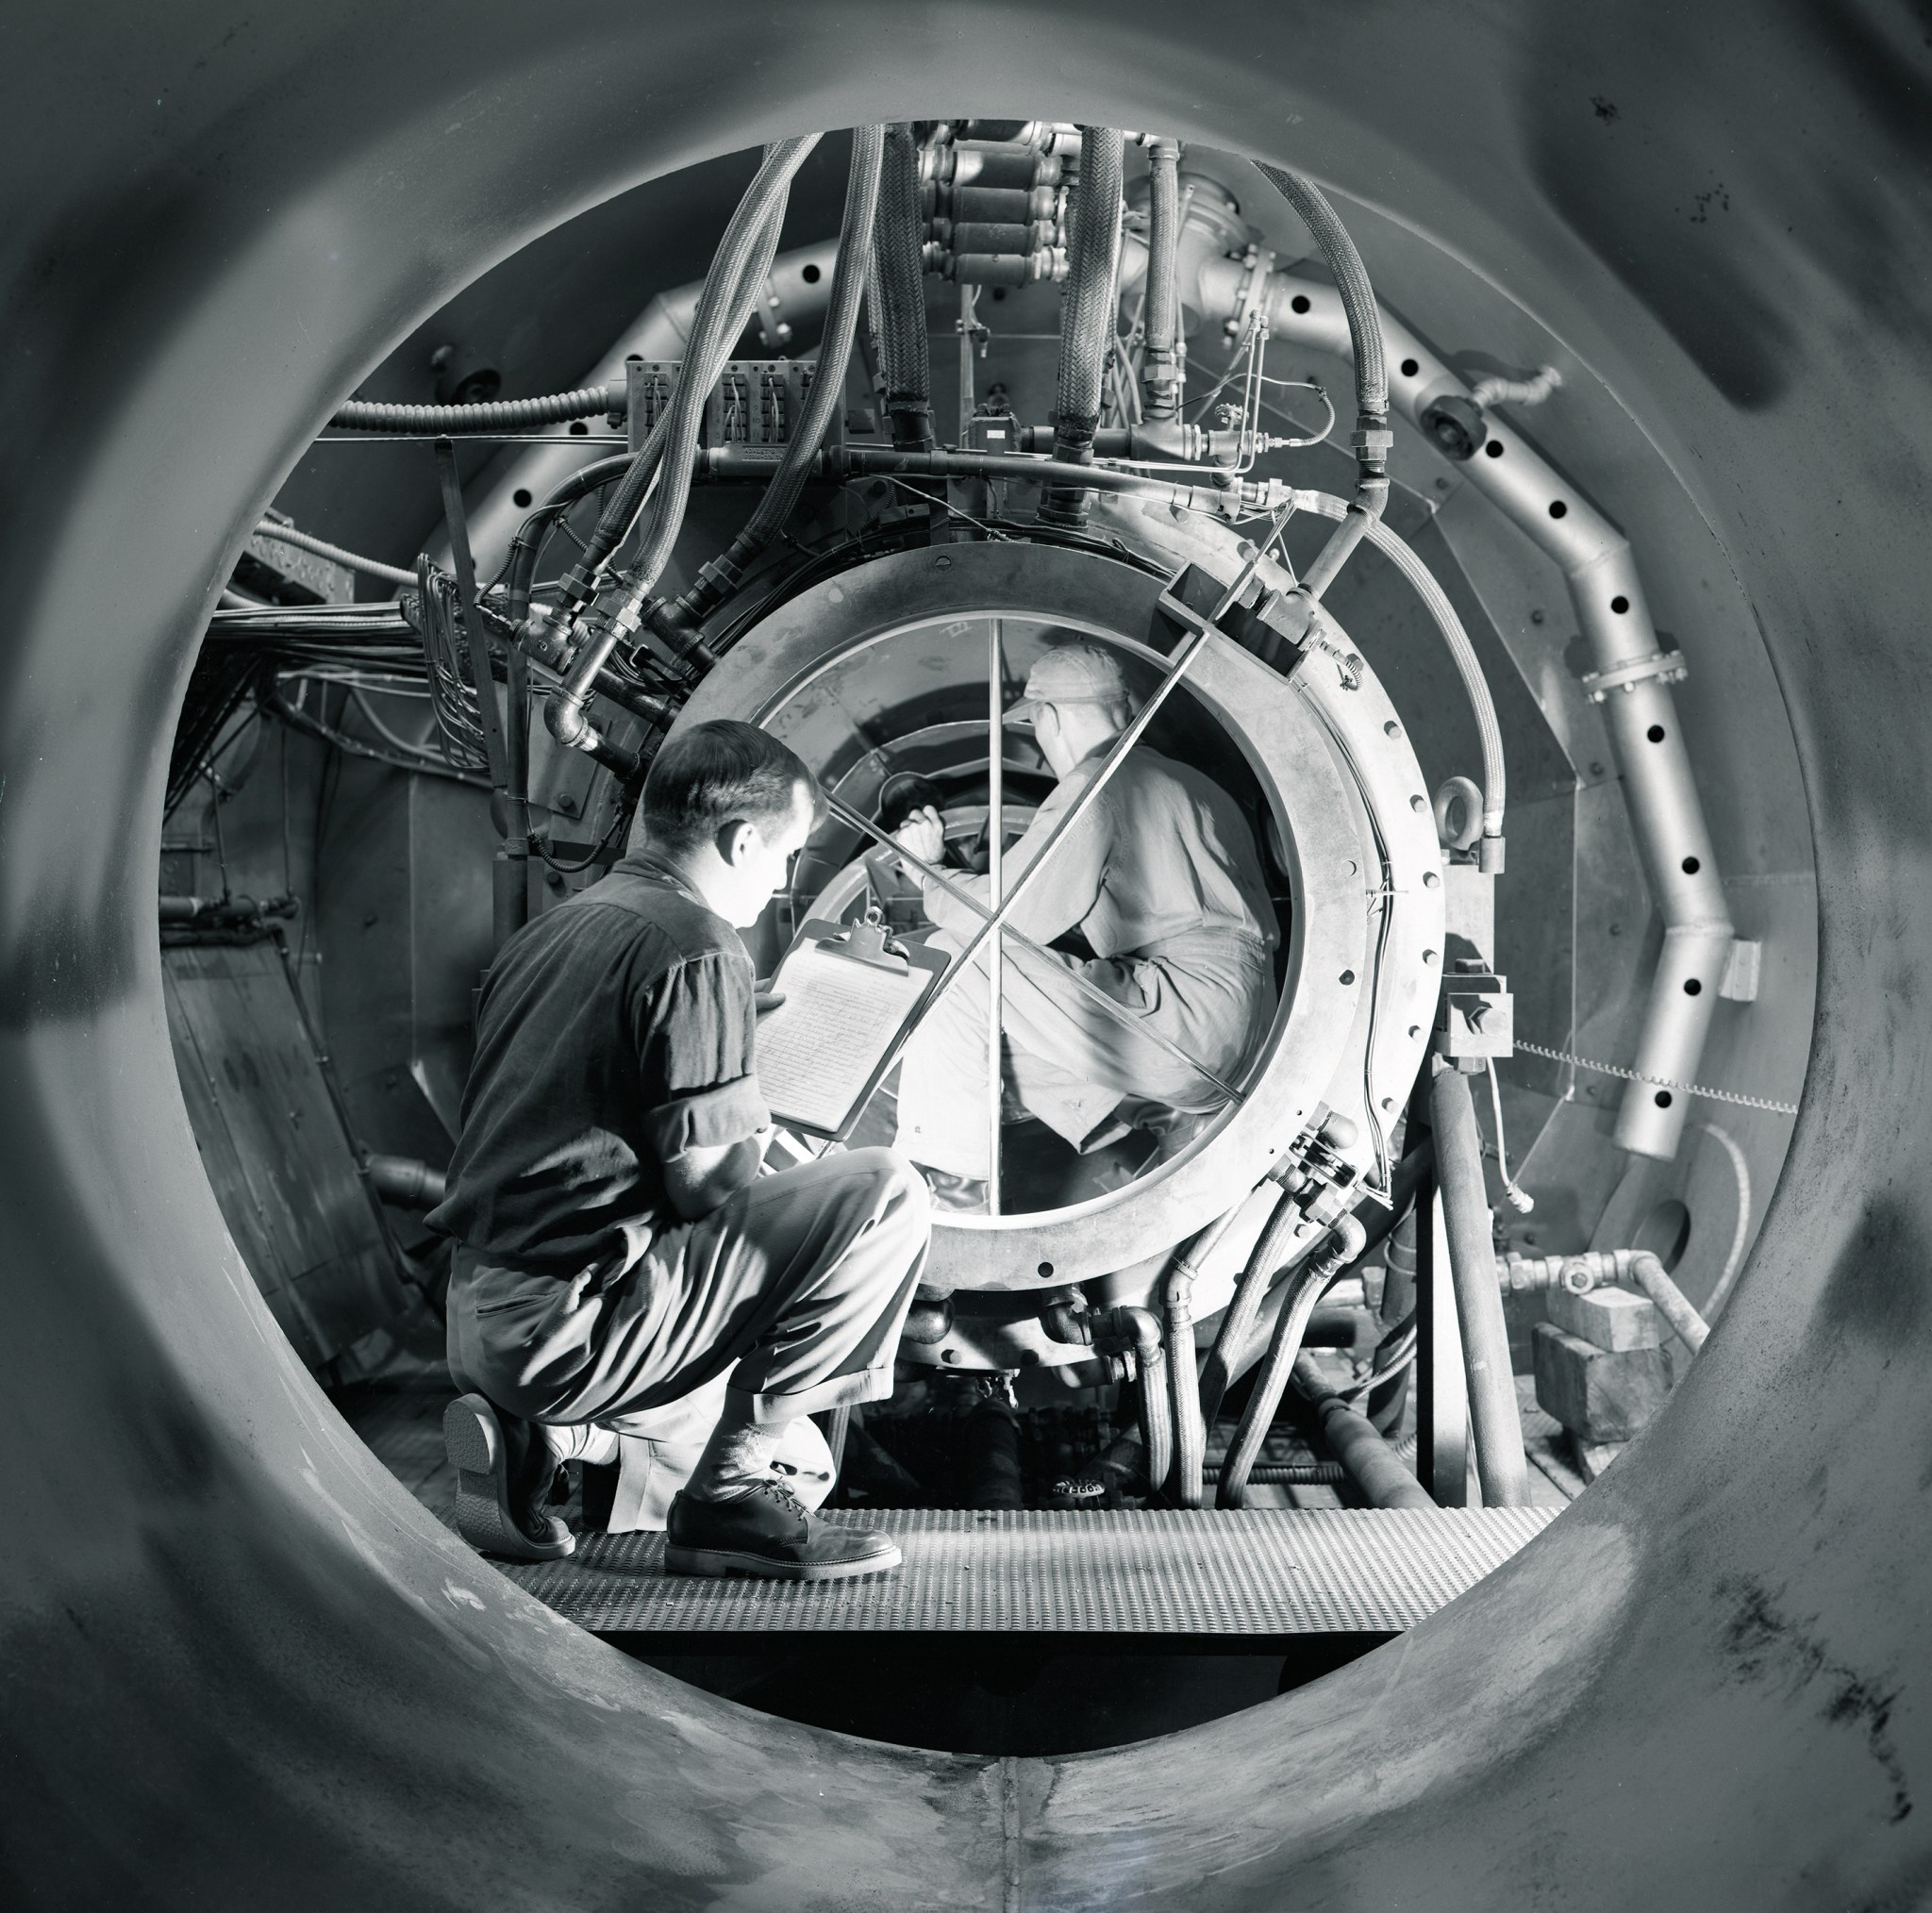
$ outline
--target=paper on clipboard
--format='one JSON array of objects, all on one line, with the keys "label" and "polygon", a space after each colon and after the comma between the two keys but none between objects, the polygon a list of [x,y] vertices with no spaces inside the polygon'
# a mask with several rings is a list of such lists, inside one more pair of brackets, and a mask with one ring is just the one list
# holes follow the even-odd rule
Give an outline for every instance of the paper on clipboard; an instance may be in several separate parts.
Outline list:
[{"label": "paper on clipboard", "polygon": [[873,1082],[879,1063],[944,966],[943,956],[915,947],[885,960],[850,954],[850,946],[835,940],[848,925],[808,923],[773,978],[772,989],[785,1000],[758,1020],[755,1062],[760,1089],[776,1123],[829,1136],[840,1135]]}]

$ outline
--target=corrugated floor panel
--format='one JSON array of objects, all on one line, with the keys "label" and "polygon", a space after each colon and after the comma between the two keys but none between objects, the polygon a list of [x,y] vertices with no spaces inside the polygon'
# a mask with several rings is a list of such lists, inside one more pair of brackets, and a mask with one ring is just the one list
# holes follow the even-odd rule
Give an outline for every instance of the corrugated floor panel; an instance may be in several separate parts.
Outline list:
[{"label": "corrugated floor panel", "polygon": [[1240,1637],[1405,1630],[1456,1597],[1531,1540],[1557,1510],[1554,1509],[1000,1512],[921,1510],[828,1516],[887,1529],[902,1545],[904,1566],[889,1573],[827,1584],[789,1584],[666,1575],[662,1535],[584,1536],[573,1559],[503,1570],[555,1611],[596,1633],[1093,1633]]}]

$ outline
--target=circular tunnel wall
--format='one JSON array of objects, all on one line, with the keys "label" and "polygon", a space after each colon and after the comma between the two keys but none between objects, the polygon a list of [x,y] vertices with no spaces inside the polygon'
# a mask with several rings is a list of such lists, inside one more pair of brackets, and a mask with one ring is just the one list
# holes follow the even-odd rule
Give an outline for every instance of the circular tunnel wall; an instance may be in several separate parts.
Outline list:
[{"label": "circular tunnel wall", "polygon": [[[244,20],[210,6],[80,15],[35,3],[15,11],[9,65],[0,748],[0,1064],[8,1131],[0,1245],[8,1332],[4,1861],[26,1905],[1220,1906],[1444,1905],[1902,1905],[1932,1888],[1924,1667],[1932,1663],[1932,1568],[1920,1531],[1932,1470],[1924,1089],[1932,897],[1923,849],[1932,716],[1923,681],[1924,445],[1932,441],[1925,34],[1903,8],[1639,5],[1585,19],[1535,8],[1220,8],[1211,19],[1154,6],[797,9],[330,6]],[[1063,1760],[989,1763],[887,1749],[761,1719],[654,1675],[550,1617],[436,1527],[348,1434],[281,1339],[223,1229],[183,1115],[161,1012],[153,904],[160,780],[182,683],[215,590],[259,508],[335,401],[422,314],[530,236],[640,178],[783,131],[931,110],[936,75],[960,108],[1153,125],[1302,167],[1436,235],[1599,367],[1707,513],[1751,600],[1792,709],[1822,878],[1819,1010],[1807,1106],[1757,1254],[1708,1348],[1659,1422],[1609,1478],[1507,1569],[1399,1642],[1298,1695],[1158,1745]]]}]

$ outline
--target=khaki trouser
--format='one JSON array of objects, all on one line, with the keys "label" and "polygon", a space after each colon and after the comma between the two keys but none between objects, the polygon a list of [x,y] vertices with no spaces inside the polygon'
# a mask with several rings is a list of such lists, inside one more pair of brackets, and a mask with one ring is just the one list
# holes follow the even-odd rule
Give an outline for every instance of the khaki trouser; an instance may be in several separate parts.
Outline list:
[{"label": "khaki trouser", "polygon": [[[923,1267],[930,1230],[924,1184],[903,1159],[884,1149],[841,1153],[754,1181],[705,1219],[657,1234],[573,1274],[506,1266],[460,1243],[455,1251],[447,1310],[448,1362],[456,1381],[517,1417],[543,1424],[592,1424],[660,1446],[636,1457],[675,1470],[684,1450],[697,1449],[727,1400],[768,1425],[792,1423],[820,1409],[889,1397],[899,1335]],[[780,1456],[808,1471],[817,1466],[814,1436],[790,1435]],[[668,1503],[668,1496],[638,1489],[628,1498]]]},{"label": "khaki trouser", "polygon": [[[1212,1111],[1227,1099],[1201,1071],[1138,1032],[1148,1029],[1224,1079],[1233,1080],[1274,1009],[1271,954],[1258,940],[1232,932],[1202,931],[1141,953],[1089,961],[1007,946],[1003,978],[1004,1079],[1020,1103],[1077,1150],[1110,1130],[1117,1106],[1127,1097],[1191,1112]],[[984,951],[926,1016],[907,1047],[900,1068],[896,1147],[915,1160],[952,1174],[986,1179],[990,1173],[987,1030],[989,989]],[[1074,970],[1135,1014],[1132,1026],[1112,1016],[1067,979]],[[955,956],[962,945],[942,931],[927,946]]]}]

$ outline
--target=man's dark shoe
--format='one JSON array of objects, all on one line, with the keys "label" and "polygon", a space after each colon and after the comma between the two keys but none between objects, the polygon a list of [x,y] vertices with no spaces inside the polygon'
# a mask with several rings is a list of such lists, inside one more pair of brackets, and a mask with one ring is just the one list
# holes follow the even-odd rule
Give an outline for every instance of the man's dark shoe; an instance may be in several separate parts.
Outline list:
[{"label": "man's dark shoe", "polygon": [[897,1567],[903,1559],[899,1548],[887,1536],[873,1530],[837,1525],[812,1516],[788,1489],[774,1482],[761,1482],[743,1497],[720,1503],[679,1493],[673,1501],[667,1520],[666,1570],[671,1572],[712,1576],[742,1575],[793,1581],[822,1581],[846,1578]]},{"label": "man's dark shoe", "polygon": [[456,1522],[462,1537],[480,1552],[514,1560],[536,1561],[562,1558],[575,1552],[575,1538],[562,1519],[543,1514],[541,1505],[556,1473],[553,1458],[538,1429],[497,1413],[484,1397],[471,1392],[457,1399],[444,1410],[443,1428],[447,1456],[459,1473]]}]

